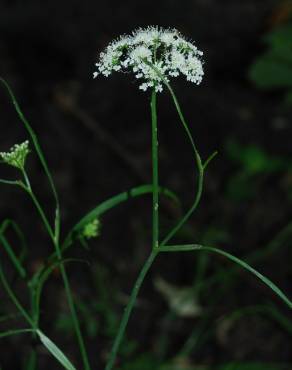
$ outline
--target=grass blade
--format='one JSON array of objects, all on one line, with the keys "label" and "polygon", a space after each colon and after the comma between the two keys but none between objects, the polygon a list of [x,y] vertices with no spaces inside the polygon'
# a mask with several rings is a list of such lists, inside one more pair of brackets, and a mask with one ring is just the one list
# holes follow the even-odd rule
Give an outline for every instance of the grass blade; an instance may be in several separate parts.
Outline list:
[{"label": "grass blade", "polygon": [[6,219],[1,225],[0,228],[0,243],[2,244],[12,263],[22,279],[26,277],[26,272],[21,262],[21,257],[18,257],[13,250],[13,249],[7,239],[4,235],[4,233],[10,225],[13,228],[21,242],[22,246],[22,250],[21,254],[23,255],[26,251],[26,247],[23,234],[18,226],[14,221]]},{"label": "grass blade", "polygon": [[14,330],[10,330],[0,333],[0,339],[3,338],[16,335],[26,333],[30,333],[34,331],[33,329],[18,329]]},{"label": "grass blade", "polygon": [[292,301],[284,294],[282,290],[275,285],[272,281],[260,273],[252,267],[247,263],[231,254],[220,249],[215,248],[196,244],[188,244],[186,245],[180,245],[160,247],[159,250],[163,252],[167,252],[190,251],[204,251],[218,254],[223,256],[245,269],[254,275],[273,291],[282,301],[286,303],[288,307],[292,309]]},{"label": "grass blade", "polygon": [[14,221],[10,219],[5,219],[1,225],[0,228],[0,234],[1,232],[3,233],[8,229],[6,228],[11,227],[13,229],[17,236],[21,244],[21,249],[20,256],[18,257],[20,261],[23,261],[28,252],[27,244],[25,238],[25,237],[19,225]]},{"label": "grass blade", "polygon": [[35,328],[35,324],[33,320],[30,316],[26,310],[19,301],[9,284],[5,276],[5,275],[0,262],[0,280],[5,290],[9,297],[21,314],[31,326],[33,328]]},{"label": "grass blade", "polygon": [[26,276],[26,272],[19,260],[17,256],[15,254],[12,248],[6,238],[0,232],[0,242],[3,246],[11,261],[21,278],[25,278]]},{"label": "grass blade", "polygon": [[22,112],[18,103],[9,85],[4,79],[0,77],[0,82],[3,84],[7,91],[9,95],[17,113],[20,119],[23,123],[31,138],[35,148],[38,156],[45,172],[51,187],[56,203],[57,214],[59,215],[59,201],[57,192],[54,184],[53,179],[42,151],[36,135],[29,123]]},{"label": "grass blade", "polygon": [[20,182],[19,181],[11,180],[0,179],[0,183],[2,184],[9,185],[20,186]]},{"label": "grass blade", "polygon": [[41,296],[45,282],[47,281],[54,269],[68,262],[78,262],[87,263],[87,261],[75,258],[68,258],[60,261],[58,260],[54,262],[48,266],[45,266],[36,272],[33,276],[29,283],[29,286],[33,289],[34,293],[33,298],[33,305],[36,313],[36,317],[39,317],[39,310],[41,298]]},{"label": "grass blade", "polygon": [[38,335],[42,343],[48,350],[63,366],[65,368],[68,370],[76,370],[76,369],[66,356],[46,335],[39,330],[35,330]]},{"label": "grass blade", "polygon": [[[84,216],[71,230],[68,234],[64,241],[62,249],[66,249],[71,243],[75,233],[76,234],[87,224],[95,218],[100,216],[117,205],[130,199],[136,197],[150,193],[153,191],[153,186],[149,184],[133,188],[129,191],[123,192],[103,202],[96,207]],[[165,188],[160,187],[159,190],[160,193],[165,195],[173,200],[178,203],[179,203],[178,199],[174,193],[169,190]]]}]

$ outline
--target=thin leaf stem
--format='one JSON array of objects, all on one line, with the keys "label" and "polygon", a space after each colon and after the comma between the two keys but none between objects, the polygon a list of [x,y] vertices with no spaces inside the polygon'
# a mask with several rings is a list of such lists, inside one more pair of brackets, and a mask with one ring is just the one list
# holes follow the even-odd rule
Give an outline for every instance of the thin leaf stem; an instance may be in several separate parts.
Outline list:
[{"label": "thin leaf stem", "polygon": [[19,329],[11,330],[1,333],[0,334],[0,339],[3,338],[15,335],[27,333],[31,333],[35,331],[32,329],[26,328],[28,329]]},{"label": "thin leaf stem", "polygon": [[272,281],[260,273],[252,267],[247,263],[235,256],[223,250],[217,248],[195,244],[188,244],[184,245],[164,246],[159,248],[159,252],[168,252],[191,251],[204,251],[218,254],[223,256],[245,269],[254,275],[273,291],[280,299],[285,302],[290,309],[292,308],[292,301],[284,294],[282,290],[275,285]]},{"label": "thin leaf stem", "polygon": [[164,83],[168,89],[171,95],[176,109],[183,126],[191,144],[194,153],[197,166],[198,170],[198,180],[196,196],[193,204],[182,218],[167,235],[162,241],[161,245],[164,245],[169,242],[171,238],[175,235],[191,216],[197,207],[200,201],[202,196],[204,175],[204,168],[205,168],[195,144],[187,123],[185,119],[177,99],[175,94],[172,88],[168,82],[164,79]]},{"label": "thin leaf stem", "polygon": [[34,322],[30,316],[22,305],[19,301],[18,299],[11,288],[7,280],[3,271],[2,266],[0,266],[0,279],[4,288],[8,295],[11,300],[25,319],[30,325],[32,328],[32,329],[36,330],[36,327]]},{"label": "thin leaf stem", "polygon": [[150,66],[161,79],[169,91],[172,98],[179,117],[182,123],[184,129],[191,144],[195,157],[196,163],[198,170],[198,184],[195,199],[193,204],[182,218],[173,228],[167,235],[163,240],[160,245],[162,246],[168,243],[190,217],[197,207],[200,201],[202,194],[203,188],[204,172],[205,168],[210,161],[216,154],[213,155],[203,164],[201,158],[197,149],[195,143],[183,114],[174,91],[165,77],[159,70],[156,66],[146,60],[143,61]]},{"label": "thin leaf stem", "polygon": [[[60,266],[60,270],[63,281],[67,299],[68,304],[76,334],[84,366],[85,370],[90,370],[91,368],[89,362],[87,353],[78,318],[70,286],[69,281],[66,270],[63,264],[61,262]],[[51,227],[43,209],[33,191],[30,186],[23,186],[26,191],[30,196],[42,220],[47,231],[52,239],[56,254],[59,261],[62,261],[62,254],[61,249],[59,245],[57,236]],[[39,315],[37,313],[36,317],[37,319]]]},{"label": "thin leaf stem", "polygon": [[157,92],[153,88],[151,99],[151,110],[152,132],[152,181],[153,185],[152,202],[152,249],[158,248],[159,244],[159,198],[158,194],[159,194],[158,164],[158,144],[157,121]]},{"label": "thin leaf stem", "polygon": [[129,299],[129,301],[126,307],[119,327],[118,332],[113,345],[110,355],[109,359],[105,368],[105,370],[110,370],[113,368],[119,348],[123,338],[131,313],[133,309],[139,292],[146,275],[153,263],[158,253],[157,248],[152,250],[150,255],[143,266],[135,283]]},{"label": "thin leaf stem", "polygon": [[20,277],[24,279],[26,276],[26,272],[20,260],[14,252],[12,248],[7,240],[4,235],[0,232],[0,241],[14,266],[18,273],[19,273]]},{"label": "thin leaf stem", "polygon": [[58,195],[54,183],[53,179],[45,159],[40,146],[37,136],[24,115],[8,83],[4,79],[0,77],[0,81],[6,89],[11,100],[20,119],[24,125],[31,138],[35,148],[38,156],[46,174],[54,196],[56,204],[56,219],[57,217],[56,223],[60,223],[60,209]]},{"label": "thin leaf stem", "polygon": [[54,244],[55,246],[55,237],[54,232],[43,209],[36,196],[33,191],[31,187],[25,186],[23,186],[24,189],[28,194],[32,200],[37,210],[46,229],[48,233]]}]

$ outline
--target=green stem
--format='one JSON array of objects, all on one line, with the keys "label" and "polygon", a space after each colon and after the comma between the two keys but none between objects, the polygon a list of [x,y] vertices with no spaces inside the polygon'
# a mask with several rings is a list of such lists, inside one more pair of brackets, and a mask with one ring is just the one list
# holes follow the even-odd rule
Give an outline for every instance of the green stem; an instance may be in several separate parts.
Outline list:
[{"label": "green stem", "polygon": [[152,132],[152,181],[153,185],[152,206],[152,248],[158,248],[159,244],[159,201],[158,192],[159,188],[158,171],[158,145],[157,122],[157,103],[156,105],[157,97],[157,92],[153,88],[151,99],[151,110]]},{"label": "green stem", "polygon": [[[66,270],[63,264],[61,262],[60,266],[60,270],[63,281],[67,299],[68,304],[76,334],[82,358],[85,370],[90,370],[91,368],[89,362],[87,353],[78,318],[69,282]],[[30,186],[24,186],[24,188],[31,198],[40,215],[45,227],[51,238],[53,242],[58,260],[61,261],[62,259],[62,254],[61,249],[58,242],[58,237],[51,227],[43,209],[40,204],[37,198],[32,190]]]},{"label": "green stem", "polygon": [[31,326],[33,330],[37,329],[34,322],[30,316],[22,305],[19,301],[18,299],[11,288],[4,274],[1,265],[0,267],[0,279],[2,283],[4,288],[11,300],[17,308],[22,315]]},{"label": "green stem", "polygon": [[[32,191],[26,174],[24,175],[26,183],[26,185],[16,182],[11,184],[20,185],[28,192],[31,197],[54,244],[57,256],[60,261],[62,256],[59,244],[60,226],[60,206],[57,192],[49,169],[35,133],[28,121],[23,114],[11,89],[7,82],[1,77],[0,81],[6,88],[19,117],[23,123],[31,138],[50,185],[55,199],[56,205],[55,217],[54,232],[44,212],[37,199]],[[72,295],[67,276],[64,266],[61,263],[60,267],[61,273],[64,283],[68,302],[75,328],[84,364],[85,370],[90,370],[90,366],[88,360],[76,312],[73,301]],[[8,183],[7,181],[0,180],[1,182]]]},{"label": "green stem", "polygon": [[[67,299],[75,330],[80,349],[81,354],[85,370],[90,370],[91,368],[89,362],[87,353],[79,322],[74,302],[65,268],[63,264],[60,264],[60,269],[63,280],[66,293]],[[58,251],[57,249],[59,259],[61,260],[61,254],[59,254],[60,250],[58,246]]]},{"label": "green stem", "polygon": [[178,223],[174,227],[162,241],[161,246],[165,245],[179,230],[185,223],[196,209],[198,205],[202,195],[203,185],[204,171],[209,162],[216,154],[213,155],[203,164],[201,158],[197,149],[190,131],[179,104],[175,94],[169,83],[164,76],[159,70],[156,66],[146,60],[143,61],[150,66],[161,79],[169,91],[173,100],[176,109],[183,126],[190,141],[192,148],[194,152],[196,162],[198,169],[198,187],[194,202],[190,208]]},{"label": "green stem", "polygon": [[[25,366],[25,370],[35,370],[37,367],[37,354],[35,349],[33,347],[30,351],[28,358],[28,360],[26,360]],[[36,337],[36,333],[34,333],[34,337]]]},{"label": "green stem", "polygon": [[104,370],[110,370],[113,368],[119,348],[123,338],[129,319],[137,298],[137,296],[147,273],[152,265],[158,253],[157,249],[153,250],[143,266],[137,279],[134,285],[134,287],[131,293],[129,301],[126,307],[119,327],[118,332],[113,345],[108,362]]},{"label": "green stem", "polygon": [[[0,81],[6,89],[9,95],[17,113],[20,119],[24,125],[31,138],[39,158],[44,170],[47,177],[53,193],[55,199],[56,205],[56,213],[55,226],[60,226],[60,208],[58,196],[53,180],[53,179],[46,161],[36,135],[22,111],[8,83],[4,79],[0,77]],[[56,227],[56,234],[58,234],[59,230],[58,231]]]},{"label": "green stem", "polygon": [[26,272],[20,261],[18,257],[14,252],[7,240],[1,232],[0,230],[0,241],[2,245],[7,253],[13,264],[20,276],[20,277],[24,279],[26,276]]},{"label": "green stem", "polygon": [[31,198],[38,212],[47,231],[54,244],[55,244],[55,239],[54,232],[45,214],[45,213],[38,200],[31,188],[25,187],[24,188],[28,194]]},{"label": "green stem", "polygon": [[275,285],[272,281],[260,273],[244,261],[229,253],[223,250],[217,248],[195,244],[188,244],[184,245],[163,246],[159,248],[159,252],[177,252],[182,251],[186,252],[191,251],[204,251],[218,254],[225,257],[248,271],[254,275],[273,291],[273,292],[287,304],[290,309],[292,309],[292,301],[284,294],[282,290]]},{"label": "green stem", "polygon": [[198,170],[198,186],[197,191],[193,205],[190,208],[182,218],[169,233],[164,239],[160,245],[164,245],[169,242],[172,237],[174,236],[190,217],[197,207],[200,201],[202,195],[203,187],[204,172],[205,164],[203,164],[200,156],[197,149],[192,136],[185,119],[177,99],[175,94],[169,83],[168,83],[163,76],[163,81],[170,93],[179,116],[187,135],[190,141],[192,148],[194,152],[196,162]]},{"label": "green stem", "polygon": [[33,332],[35,330],[31,329],[18,329],[14,330],[10,330],[3,333],[0,333],[0,339],[3,338],[16,335],[20,334],[29,333]]},{"label": "green stem", "polygon": [[151,111],[152,133],[152,185],[153,189],[152,202],[152,251],[142,268],[131,293],[130,299],[125,309],[117,335],[113,345],[109,359],[107,364],[105,370],[110,370],[113,368],[120,345],[122,341],[125,331],[138,294],[145,277],[153,262],[158,252],[159,242],[159,195],[158,160],[158,145],[157,122],[157,94],[154,87],[151,97]]}]

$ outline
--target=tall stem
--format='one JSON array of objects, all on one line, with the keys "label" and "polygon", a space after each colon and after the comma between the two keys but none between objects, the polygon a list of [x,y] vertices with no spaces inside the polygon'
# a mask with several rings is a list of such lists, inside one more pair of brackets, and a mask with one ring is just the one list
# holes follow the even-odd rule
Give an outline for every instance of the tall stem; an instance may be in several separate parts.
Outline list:
[{"label": "tall stem", "polygon": [[143,266],[135,283],[132,291],[130,297],[129,301],[126,307],[119,327],[118,332],[113,345],[107,365],[106,364],[105,370],[110,370],[113,368],[119,348],[123,338],[131,313],[133,309],[139,292],[146,275],[153,263],[155,258],[158,253],[158,249],[153,250]]},{"label": "tall stem", "polygon": [[151,97],[151,110],[152,132],[152,183],[153,187],[152,206],[152,252],[144,264],[140,272],[132,290],[129,301],[125,309],[110,355],[108,362],[106,366],[105,370],[111,370],[114,365],[118,351],[125,333],[126,328],[132,311],[136,302],[137,296],[145,278],[147,273],[152,265],[158,253],[159,243],[159,196],[158,161],[158,145],[157,122],[157,94],[154,88]]},{"label": "tall stem", "polygon": [[[60,266],[60,270],[63,281],[68,304],[76,334],[85,370],[91,370],[85,345],[80,326],[70,286],[66,270],[63,264],[61,262]],[[62,259],[62,254],[61,249],[59,243],[59,237],[58,233],[59,227],[55,227],[55,233],[52,229],[45,213],[42,207],[28,182],[24,188],[31,198],[36,208],[37,209],[45,227],[51,238],[53,242],[58,260],[61,261]]]},{"label": "tall stem", "polygon": [[158,172],[158,145],[157,122],[157,103],[156,105],[157,97],[157,92],[153,88],[151,99],[151,110],[152,132],[152,182],[153,186],[152,207],[152,248],[154,249],[159,247],[159,200],[158,193],[159,187]]},{"label": "tall stem", "polygon": [[192,148],[194,152],[196,162],[198,169],[198,187],[194,202],[193,204],[187,212],[182,218],[166,236],[161,243],[161,246],[165,245],[181,228],[193,213],[197,207],[200,201],[202,194],[203,186],[204,172],[205,168],[209,161],[213,158],[216,153],[213,155],[203,164],[200,156],[195,144],[187,123],[185,119],[177,99],[175,94],[169,83],[163,74],[159,70],[156,66],[149,62],[145,60],[145,63],[151,67],[157,74],[161,79],[169,91],[173,100],[176,109],[182,124],[191,144]]},{"label": "tall stem", "polygon": [[198,170],[198,187],[193,205],[190,208],[178,223],[174,227],[164,239],[161,244],[164,245],[169,242],[170,239],[177,233],[190,217],[193,213],[197,207],[200,201],[202,194],[203,189],[204,171],[204,165],[199,154],[190,131],[179,104],[175,94],[169,83],[163,78],[164,82],[170,93],[174,103],[176,109],[183,126],[191,144],[192,148],[194,152],[196,162]]}]

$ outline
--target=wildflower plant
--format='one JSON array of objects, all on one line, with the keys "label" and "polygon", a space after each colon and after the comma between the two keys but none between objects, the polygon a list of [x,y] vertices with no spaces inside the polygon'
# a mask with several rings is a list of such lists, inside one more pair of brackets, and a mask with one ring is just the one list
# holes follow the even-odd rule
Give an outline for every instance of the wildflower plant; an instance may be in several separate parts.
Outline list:
[{"label": "wildflower plant", "polygon": [[[27,132],[49,182],[56,204],[53,222],[46,212],[35,194],[25,167],[25,160],[29,150],[27,141],[12,148],[10,152],[0,154],[3,162],[20,169],[23,177],[19,180],[0,179],[0,183],[20,186],[28,194],[35,206],[52,242],[53,250],[46,265],[40,267],[32,276],[28,276],[23,259],[11,245],[6,234],[7,228],[13,228],[22,245],[24,238],[19,226],[11,220],[5,220],[0,227],[0,243],[21,278],[26,281],[32,307],[27,308],[22,305],[9,283],[0,260],[0,280],[4,289],[19,312],[27,323],[28,327],[0,333],[0,338],[28,332],[34,338],[38,337],[41,342],[66,370],[75,370],[74,365],[55,343],[44,334],[40,327],[40,310],[43,285],[57,266],[60,270],[83,364],[83,369],[92,370],[82,334],[77,312],[65,266],[71,260],[63,257],[75,240],[95,238],[99,235],[100,217],[106,212],[129,199],[149,193],[152,193],[152,244],[147,258],[135,282],[104,370],[112,370],[140,289],[148,272],[158,255],[169,252],[203,251],[218,254],[225,257],[249,271],[269,287],[292,309],[292,302],[276,285],[245,262],[223,250],[198,244],[171,245],[171,240],[194,212],[200,201],[203,189],[203,181],[206,168],[216,154],[216,152],[204,161],[201,158],[175,94],[170,84],[170,80],[181,75],[198,86],[204,74],[203,69],[202,52],[191,42],[186,39],[175,29],[165,29],[157,27],[149,27],[145,29],[139,29],[128,36],[123,36],[110,44],[100,55],[94,77],[101,75],[108,77],[114,71],[127,72],[131,71],[140,82],[139,89],[151,92],[152,176],[152,184],[143,185],[117,195],[99,204],[77,222],[63,239],[60,234],[61,224],[59,198],[50,171],[36,135],[21,110],[8,84],[2,78],[0,81],[6,89]],[[192,147],[198,174],[197,187],[193,203],[184,215],[162,239],[159,232],[159,205],[160,195],[164,195],[177,202],[176,194],[159,185],[157,106],[157,94],[165,90],[170,93],[180,121]],[[38,368],[36,352],[32,350],[29,361],[31,370]]]}]

